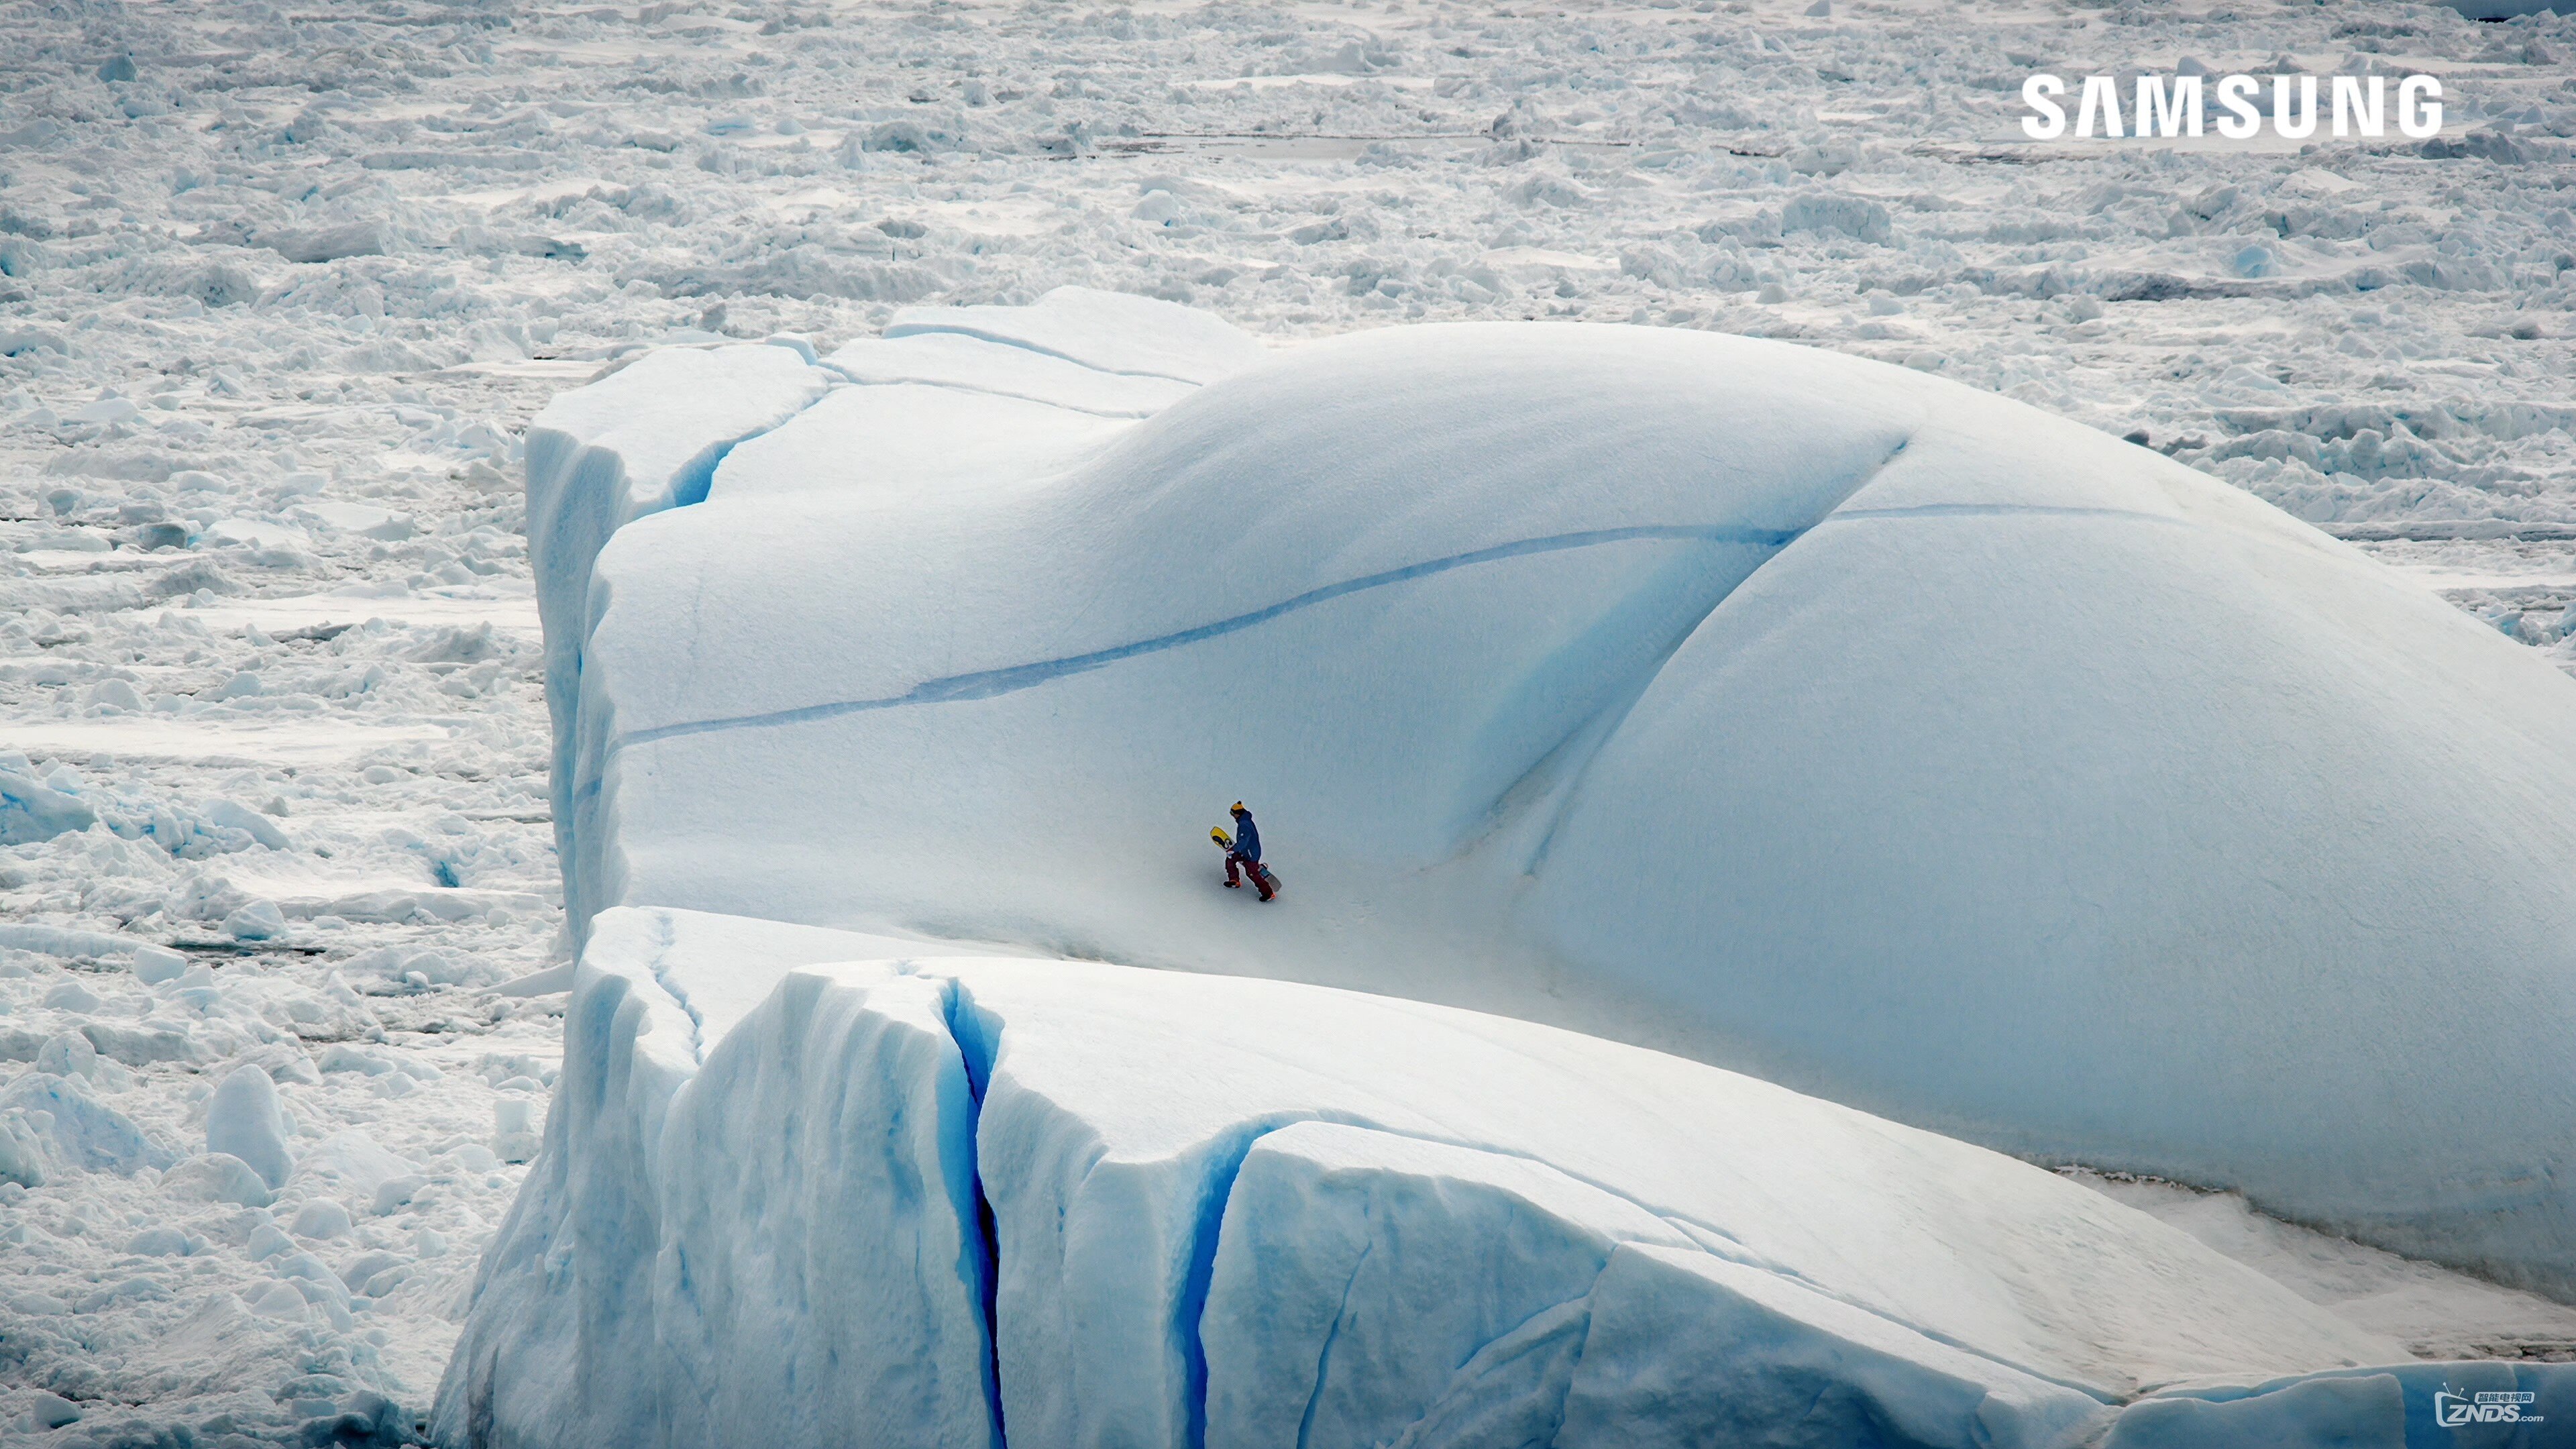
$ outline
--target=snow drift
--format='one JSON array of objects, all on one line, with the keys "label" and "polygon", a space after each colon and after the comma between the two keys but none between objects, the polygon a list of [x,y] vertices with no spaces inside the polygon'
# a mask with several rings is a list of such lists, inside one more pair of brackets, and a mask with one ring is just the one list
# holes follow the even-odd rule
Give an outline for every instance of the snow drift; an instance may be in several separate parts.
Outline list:
[{"label": "snow drift", "polygon": [[[2576,684],[2308,526],[2167,459],[2007,400],[1867,361],[1737,337],[1617,327],[1497,324],[1386,329],[1276,352],[1172,305],[1065,291],[1030,309],[923,310],[829,360],[859,384],[824,393],[784,348],[718,350],[666,384],[640,364],[541,419],[598,460],[567,474],[531,446],[532,493],[584,497],[573,544],[539,553],[559,711],[558,817],[573,916],[644,904],[1009,944],[1020,950],[1317,982],[1499,1012],[1659,1047],[2020,1154],[2239,1188],[2270,1210],[2557,1294],[2576,1294],[2569,1121],[2576,1055]],[[1261,911],[1214,888],[1204,826],[1235,797],[1251,800],[1293,892]],[[701,503],[634,517],[689,490],[601,481],[678,475],[651,456],[717,461]]]},{"label": "snow drift", "polygon": [[597,919],[568,1012],[565,1071],[536,1170],[490,1254],[436,1413],[443,1440],[479,1444],[1155,1444],[1709,1443],[1736,1429],[1780,1444],[2063,1445],[2100,1432],[2116,1404],[2174,1380],[2233,1374],[2237,1383],[2403,1357],[2401,1352],[2133,1209],[2013,1159],[1676,1057],[1507,1018],[1293,983],[951,953],[962,949],[675,911],[616,909]]}]

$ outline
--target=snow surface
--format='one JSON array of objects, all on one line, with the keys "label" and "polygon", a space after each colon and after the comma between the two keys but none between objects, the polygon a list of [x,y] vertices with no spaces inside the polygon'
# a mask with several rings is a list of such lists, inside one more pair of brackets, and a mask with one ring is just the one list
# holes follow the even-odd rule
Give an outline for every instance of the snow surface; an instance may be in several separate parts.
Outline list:
[{"label": "snow surface", "polygon": [[[0,848],[0,1091],[15,1090],[50,1043],[82,1091],[180,1166],[91,1171],[0,1108],[43,1183],[0,1188],[0,1437],[52,1444],[390,1437],[423,1406],[455,1336],[472,1265],[517,1188],[541,1111],[562,997],[479,985],[560,962],[539,657],[521,489],[523,427],[551,395],[664,342],[713,347],[799,334],[852,377],[883,347],[926,369],[933,335],[877,339],[903,306],[1026,302],[1065,282],[1194,303],[1274,342],[1392,321],[1552,316],[1783,336],[1942,374],[2168,450],[2404,565],[2502,635],[2568,665],[2576,463],[2570,439],[2566,18],[2477,26],[2441,10],[2240,3],[2215,12],[1846,2],[1817,19],[1802,0],[1601,10],[807,5],[278,8],[178,0],[149,6],[0,10],[0,714],[16,772],[94,812],[98,827]],[[2167,70],[2187,56],[2218,69],[2431,70],[2455,103],[2440,156],[2409,147],[2029,146],[2012,124],[2024,72]],[[2171,1189],[2253,1227],[2213,1237],[2420,1352],[2567,1353],[2576,1313]],[[214,1196],[238,1180],[202,1154],[205,1094],[244,1060],[271,1068],[305,1175],[257,1210]],[[1102,374],[1020,348],[1010,390],[1113,418],[1150,415],[1193,385]],[[340,1301],[296,1254],[355,1272],[395,1254]],[[413,1174],[428,1186],[380,1214],[376,1192]],[[946,334],[996,387],[988,345]]]},{"label": "snow surface", "polygon": [[534,1177],[495,1244],[438,1408],[437,1432],[456,1442],[998,1442],[998,1419],[1020,1443],[1461,1442],[1473,1425],[1564,1425],[1566,1443],[1705,1439],[1707,1427],[1825,1397],[1832,1405],[1799,1442],[1846,1442],[1848,1426],[1894,1421],[1925,1444],[2057,1443],[2101,1426],[2106,1406],[2180,1379],[2251,1378],[2397,1359],[2399,1349],[2111,1198],[2009,1158],[1685,1060],[1521,1021],[1292,983],[1053,961],[934,955],[843,963],[905,943],[683,912],[618,909],[592,935],[567,1017],[566,1074]]}]

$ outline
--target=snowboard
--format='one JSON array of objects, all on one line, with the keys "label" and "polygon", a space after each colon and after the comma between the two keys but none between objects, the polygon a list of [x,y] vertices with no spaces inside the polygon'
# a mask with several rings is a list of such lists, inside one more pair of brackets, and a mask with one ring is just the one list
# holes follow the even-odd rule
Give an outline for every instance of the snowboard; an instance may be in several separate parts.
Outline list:
[{"label": "snowboard", "polygon": [[[1249,862],[1249,871],[1254,876],[1260,899],[1267,901],[1275,897],[1281,889],[1281,880],[1265,863]],[[1229,854],[1233,849],[1233,838],[1219,826],[1210,830],[1210,839]]]}]

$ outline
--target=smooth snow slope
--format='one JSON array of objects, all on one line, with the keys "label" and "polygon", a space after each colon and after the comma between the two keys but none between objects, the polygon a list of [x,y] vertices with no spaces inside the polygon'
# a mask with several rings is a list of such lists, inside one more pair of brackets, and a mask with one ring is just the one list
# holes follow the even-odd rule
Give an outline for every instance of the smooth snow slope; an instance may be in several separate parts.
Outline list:
[{"label": "smooth snow slope", "polygon": [[[1313,981],[1478,1007],[1664,1047],[2015,1152],[2240,1189],[2266,1209],[2560,1294],[2576,1292],[2568,1168],[2576,847],[2576,684],[2343,546],[2202,474],[2016,403],[1888,366],[1762,341],[1665,330],[1506,324],[1387,329],[1308,344],[1201,389],[1105,443],[1069,409],[1010,436],[1043,467],[976,480],[852,467],[824,479],[821,410],[728,458],[704,503],[629,525],[600,553],[573,750],[570,911],[648,903],[1014,943],[1052,953]],[[1292,894],[1266,912],[1215,889],[1204,827],[1234,797],[1252,801]],[[849,457],[924,457],[941,424],[877,410]]]},{"label": "smooth snow slope", "polygon": [[2061,1444],[2102,1428],[2107,1406],[2180,1378],[2265,1376],[2398,1359],[2400,1352],[2139,1212],[2014,1160],[1686,1060],[1515,1020],[1304,985],[1069,962],[927,955],[905,942],[682,912],[612,910],[597,923],[567,1018],[567,1070],[535,1176],[489,1258],[437,1412],[442,1440],[479,1443],[981,1444],[1217,1445],[1709,1442],[1710,1432],[1759,1428],[1781,1443]]}]

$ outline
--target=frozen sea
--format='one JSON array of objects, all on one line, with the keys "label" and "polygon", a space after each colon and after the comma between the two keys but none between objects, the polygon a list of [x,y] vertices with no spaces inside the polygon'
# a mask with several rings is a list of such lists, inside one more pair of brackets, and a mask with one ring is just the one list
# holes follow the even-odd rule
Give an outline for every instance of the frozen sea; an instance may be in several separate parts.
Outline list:
[{"label": "frozen sea", "polygon": [[[2480,24],[2434,6],[1773,4],[1541,5],[430,5],[13,4],[0,13],[0,825],[0,1437],[43,1444],[400,1439],[437,1387],[480,1253],[518,1189],[559,1058],[561,996],[508,984],[564,959],[538,635],[518,486],[522,429],[545,398],[655,346],[796,333],[829,350],[911,304],[1023,302],[1066,282],[1182,300],[1279,339],[1421,320],[1572,317],[1780,337],[1937,372],[2145,442],[2364,546],[2507,634],[2576,670],[2576,18]],[[2028,142],[2016,126],[2023,75],[2176,71],[2438,74],[2451,110],[2437,143]],[[2576,1355],[2576,1311],[2332,1239],[2169,1184],[2082,1178],[2423,1355]],[[250,1183],[203,1165],[215,1088],[248,1066],[273,1084],[282,1180]]]}]

